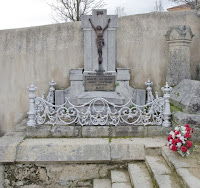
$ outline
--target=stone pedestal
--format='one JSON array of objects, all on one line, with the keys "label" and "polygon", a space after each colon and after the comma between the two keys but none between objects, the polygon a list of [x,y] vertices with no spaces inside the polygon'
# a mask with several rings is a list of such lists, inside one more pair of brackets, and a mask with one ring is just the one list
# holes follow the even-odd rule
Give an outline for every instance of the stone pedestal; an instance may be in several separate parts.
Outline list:
[{"label": "stone pedestal", "polygon": [[166,39],[169,44],[169,61],[168,66],[167,77],[166,79],[170,86],[174,86],[178,84],[181,80],[186,79],[191,79],[190,57],[190,44],[194,35],[193,34],[190,27],[188,26],[184,26],[180,25],[182,26],[175,26],[170,28],[166,35]]}]

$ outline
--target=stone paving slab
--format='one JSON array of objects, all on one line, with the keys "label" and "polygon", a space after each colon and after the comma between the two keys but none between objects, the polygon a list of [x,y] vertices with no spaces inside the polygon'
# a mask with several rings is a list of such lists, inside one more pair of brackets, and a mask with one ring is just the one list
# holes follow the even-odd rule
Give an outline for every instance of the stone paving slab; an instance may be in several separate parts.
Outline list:
[{"label": "stone paving slab", "polygon": [[144,162],[138,162],[140,163],[136,163],[128,164],[128,169],[131,181],[132,184],[134,188],[153,188],[153,186],[151,178],[146,166]]},{"label": "stone paving slab", "polygon": [[[170,167],[175,170],[178,175],[179,180],[185,187],[194,188],[199,188],[200,186],[200,176],[198,172],[200,172],[200,167],[195,165],[196,164],[189,163],[188,164],[185,158],[183,158],[176,153],[175,153],[167,148],[168,147],[163,147],[162,150],[162,155]],[[192,159],[190,160],[195,160],[193,159]]]},{"label": "stone paving slab", "polygon": [[167,142],[165,137],[156,137],[152,138],[143,138],[142,142],[143,141],[145,145],[145,148],[155,148],[160,147],[158,148],[165,146]]},{"label": "stone paving slab", "polygon": [[190,165],[186,163],[179,160],[177,160],[177,158],[175,154],[176,153],[172,153],[174,152],[172,151],[167,147],[163,147],[162,150],[162,156],[163,156],[165,160],[168,164],[170,167],[171,168],[179,169],[180,168],[189,168],[190,166]]},{"label": "stone paving slab", "polygon": [[189,170],[185,168],[180,168],[176,170],[176,171],[178,175],[181,179],[183,184],[187,187],[192,188],[200,188],[200,179],[197,178],[189,172]]},{"label": "stone paving slab", "polygon": [[111,176],[112,188],[131,188],[130,180],[129,176],[128,171],[124,170],[112,170],[111,172]]},{"label": "stone paving slab", "polygon": [[111,188],[111,180],[109,179],[94,179],[93,182],[93,188]]},{"label": "stone paving slab", "polygon": [[131,183],[113,183],[112,186],[112,188],[132,188],[130,184]]},{"label": "stone paving slab", "polygon": [[56,139],[26,139],[23,143],[18,146],[18,149],[16,159],[17,162],[33,161],[36,162],[52,162],[56,161],[71,162],[89,162],[110,161],[110,151],[109,140],[107,139],[90,139],[92,138],[86,139],[60,139],[54,138]]},{"label": "stone paving slab", "polygon": [[128,183],[130,181],[128,172],[124,170],[112,170],[111,173],[111,177],[112,183]]},{"label": "stone paving slab", "polygon": [[160,188],[179,188],[179,185],[172,179],[171,175],[171,171],[169,167],[167,165],[162,157],[148,156],[146,156],[145,159],[146,164],[149,170],[152,174],[156,182]]},{"label": "stone paving slab", "polygon": [[139,140],[133,139],[112,139],[111,144],[111,157],[112,161],[122,161],[139,160],[144,160],[145,151],[144,148],[144,142],[141,141],[143,140],[137,139]]}]

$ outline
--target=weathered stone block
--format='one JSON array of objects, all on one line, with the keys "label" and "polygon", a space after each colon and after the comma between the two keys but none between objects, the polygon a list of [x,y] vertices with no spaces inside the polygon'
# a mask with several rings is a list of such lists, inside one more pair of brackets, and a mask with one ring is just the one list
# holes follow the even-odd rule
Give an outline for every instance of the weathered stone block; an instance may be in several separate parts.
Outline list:
[{"label": "weathered stone block", "polygon": [[51,135],[51,130],[52,126],[50,125],[36,125],[38,126],[34,127],[27,126],[26,136],[29,137],[41,138],[50,137]]},{"label": "weathered stone block", "polygon": [[113,188],[111,187],[111,183],[110,179],[94,179],[93,184],[93,188]]},{"label": "weathered stone block", "polygon": [[57,125],[54,127],[52,127],[51,132],[51,136],[54,137],[80,137],[81,135],[81,126],[75,126],[61,125]]},{"label": "weathered stone block", "polygon": [[136,160],[144,160],[144,145],[140,140],[138,141],[135,139],[112,139],[111,144],[111,160],[114,161],[119,161]]},{"label": "weathered stone block", "polygon": [[138,163],[128,164],[128,169],[131,181],[132,184],[134,188],[151,188],[153,187],[151,178],[146,166],[147,165],[143,162]]},{"label": "weathered stone block", "polygon": [[200,113],[200,81],[193,80],[189,80],[185,79],[186,80],[183,80],[176,86],[172,89],[171,96],[171,102],[173,105],[178,107],[182,109],[184,111],[182,112],[193,113]]},{"label": "weathered stone block", "polygon": [[112,125],[111,129],[111,133],[110,136],[113,137],[127,137],[125,136],[134,137],[143,137],[147,135],[147,127],[143,126],[119,126],[113,127]]},{"label": "weathered stone block", "polygon": [[85,126],[83,127],[82,128],[82,137],[109,137],[110,133],[110,127],[108,126]]},{"label": "weathered stone block", "polygon": [[174,122],[174,126],[180,125],[182,126],[186,124],[189,124],[194,130],[194,134],[193,132],[192,138],[193,140],[198,142],[200,139],[200,115],[195,114],[191,114],[180,112],[178,112],[173,115],[173,119],[175,123]]},{"label": "weathered stone block", "polygon": [[0,188],[4,188],[4,166],[0,164]]},{"label": "weathered stone block", "polygon": [[9,135],[0,138],[0,163],[13,162],[15,161],[17,147],[23,140],[25,136],[23,134],[22,136],[20,132],[19,131],[20,136],[15,135],[13,136],[11,135],[7,136]]},{"label": "weathered stone block", "polygon": [[112,170],[111,173],[111,177],[112,183],[126,183],[130,181],[128,172],[124,170]]},{"label": "weathered stone block", "polygon": [[23,162],[27,161],[32,162],[30,161],[41,162],[51,162],[55,161],[60,162],[91,162],[110,161],[110,151],[109,140],[107,139],[94,139],[90,138],[86,139],[59,139],[53,138],[55,139],[27,139],[22,143],[18,146],[18,149],[16,159],[17,162]]},{"label": "weathered stone block", "polygon": [[157,126],[147,126],[147,133],[148,137],[163,136],[167,136],[171,130],[173,128],[169,127]]}]

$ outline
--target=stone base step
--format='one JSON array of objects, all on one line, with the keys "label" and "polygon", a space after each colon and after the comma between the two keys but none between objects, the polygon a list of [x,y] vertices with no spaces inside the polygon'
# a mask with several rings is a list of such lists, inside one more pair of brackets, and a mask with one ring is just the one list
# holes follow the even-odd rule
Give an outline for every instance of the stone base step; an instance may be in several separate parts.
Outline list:
[{"label": "stone base step", "polygon": [[161,188],[180,188],[180,187],[176,181],[176,179],[174,178],[170,168],[169,167],[165,161],[161,156],[146,156],[145,159],[146,164],[150,172],[154,178],[155,179],[155,183]]},{"label": "stone base step", "polygon": [[111,180],[109,179],[94,179],[93,182],[93,188],[112,188],[111,185]]},{"label": "stone base step", "polygon": [[26,132],[26,137],[29,138],[72,138],[70,137],[77,138],[95,138],[108,137],[112,138],[117,137],[148,137],[163,136],[167,136],[170,131],[171,131],[171,127],[167,128],[160,126],[153,125],[153,126],[136,125],[112,126],[81,126],[75,125],[77,126],[71,125],[72,126],[64,125],[58,125],[54,126],[48,125],[38,125],[35,127],[27,127]]},{"label": "stone base step", "polygon": [[153,186],[152,182],[151,177],[146,166],[144,162],[137,162],[139,163],[134,163],[128,164],[128,169],[131,181],[132,184],[134,188],[153,188]]},{"label": "stone base step", "polygon": [[111,172],[111,176],[112,188],[131,188],[131,185],[129,176],[128,171],[124,170],[112,170]]},{"label": "stone base step", "polygon": [[36,163],[53,163],[57,162],[72,163],[90,163],[115,162],[113,163],[122,162],[127,162],[137,160],[144,160],[146,149],[148,154],[152,150],[157,152],[160,148],[166,144],[166,139],[161,137],[153,138],[120,138],[116,139],[100,138],[67,138],[51,138],[26,139],[22,139],[16,140],[12,135],[9,139],[1,138],[4,142],[0,144],[0,162],[4,163],[8,162],[29,163],[33,162]]}]

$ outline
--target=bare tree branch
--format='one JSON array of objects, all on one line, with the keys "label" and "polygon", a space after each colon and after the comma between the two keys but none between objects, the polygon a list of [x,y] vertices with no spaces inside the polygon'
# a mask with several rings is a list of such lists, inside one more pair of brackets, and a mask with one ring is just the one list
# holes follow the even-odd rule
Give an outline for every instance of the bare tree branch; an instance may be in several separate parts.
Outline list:
[{"label": "bare tree branch", "polygon": [[119,7],[121,6],[117,7],[116,6],[115,13],[116,14],[118,15],[118,17],[126,16],[126,14],[124,10],[124,7]]},{"label": "bare tree branch", "polygon": [[105,6],[105,4],[104,0],[55,0],[55,3],[49,4],[48,4],[51,8],[54,14],[53,13],[53,18],[56,22],[79,21],[80,21],[82,15],[91,13],[92,8],[93,9],[97,9],[101,8]]},{"label": "bare tree branch", "polygon": [[164,10],[163,5],[161,0],[156,0],[155,3],[154,11],[155,10],[157,12],[163,12]]}]

